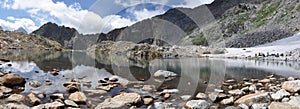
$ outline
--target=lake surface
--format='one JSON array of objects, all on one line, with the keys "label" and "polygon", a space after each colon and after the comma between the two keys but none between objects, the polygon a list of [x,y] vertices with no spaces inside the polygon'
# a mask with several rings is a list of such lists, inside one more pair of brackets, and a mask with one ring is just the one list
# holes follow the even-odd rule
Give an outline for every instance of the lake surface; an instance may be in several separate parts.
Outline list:
[{"label": "lake surface", "polygon": [[[269,75],[273,74],[280,77],[300,77],[300,64],[295,62],[262,61],[248,60],[222,59],[194,58],[181,58],[159,59],[150,60],[136,59],[129,59],[124,56],[112,55],[97,55],[90,53],[69,51],[61,52],[54,52],[46,51],[48,52],[36,51],[11,51],[7,52],[3,52],[0,56],[1,59],[7,59],[12,61],[1,65],[2,70],[6,72],[10,71],[21,75],[29,81],[35,80],[43,82],[47,79],[52,80],[52,85],[48,86],[46,85],[36,88],[30,86],[26,82],[26,90],[22,93],[27,93],[30,91],[38,91],[42,93],[46,93],[65,92],[65,88],[61,84],[75,78],[81,80],[88,80],[92,82],[90,86],[83,86],[81,90],[93,89],[98,83],[97,81],[106,77],[119,76],[121,82],[125,84],[135,81],[142,81],[146,84],[156,85],[157,89],[158,90],[175,88],[180,90],[181,95],[187,94],[191,95],[200,91],[204,92],[213,90],[215,88],[220,88],[223,81],[229,79],[241,80],[244,78],[252,78],[261,79]],[[158,70],[165,70],[172,71],[180,75],[179,77],[168,80],[163,80],[155,78],[151,75]],[[53,77],[49,72],[54,69],[60,70],[59,75]],[[138,91],[139,87],[137,85],[127,88]],[[11,67],[7,66],[12,63]],[[207,81],[207,85],[203,83]]]}]

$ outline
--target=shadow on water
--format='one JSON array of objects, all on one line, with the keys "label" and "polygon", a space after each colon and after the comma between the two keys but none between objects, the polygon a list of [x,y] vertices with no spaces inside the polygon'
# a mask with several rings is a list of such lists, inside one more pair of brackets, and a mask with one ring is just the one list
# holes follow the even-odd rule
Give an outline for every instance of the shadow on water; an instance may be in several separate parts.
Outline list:
[{"label": "shadow on water", "polygon": [[[216,88],[220,88],[222,83],[226,79],[242,80],[244,78],[253,78],[262,79],[262,78],[272,74],[288,77],[290,76],[299,77],[300,72],[299,69],[299,63],[287,62],[262,61],[246,60],[217,59],[197,58],[179,58],[146,60],[140,59],[130,59],[125,56],[115,55],[98,55],[82,52],[66,51],[62,52],[44,51],[8,51],[0,53],[0,58],[11,60],[14,62],[27,62],[17,66],[21,69],[30,65],[35,67],[31,70],[26,71],[21,74],[30,79],[47,79],[67,81],[69,78],[76,77],[87,77],[87,79],[94,81],[93,85],[96,85],[98,80],[106,76],[117,75],[129,81],[143,81],[147,84],[152,84],[156,86],[158,91],[168,88],[176,88],[180,90],[181,94],[193,94],[200,91],[203,92],[212,90]],[[158,70],[168,70],[176,73],[181,76],[171,79],[157,79],[151,75]],[[53,69],[64,70],[63,75],[53,77],[48,74],[39,74],[40,76],[36,77],[34,71],[39,70],[46,72]],[[203,83],[207,82],[207,84]]]}]

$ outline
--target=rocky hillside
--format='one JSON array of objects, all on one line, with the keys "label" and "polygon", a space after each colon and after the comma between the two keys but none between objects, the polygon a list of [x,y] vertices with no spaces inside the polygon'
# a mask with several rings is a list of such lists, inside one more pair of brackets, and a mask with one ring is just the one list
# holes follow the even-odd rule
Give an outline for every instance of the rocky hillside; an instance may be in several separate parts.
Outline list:
[{"label": "rocky hillside", "polygon": [[46,38],[42,37],[38,35],[27,35],[23,33],[19,32],[4,31],[0,30],[0,48],[1,50],[12,49],[32,49],[49,50],[49,49],[56,50],[61,50],[62,48],[62,46],[58,43],[55,41],[50,40]]},{"label": "rocky hillside", "polygon": [[[224,13],[217,13],[212,10],[212,12],[217,20],[204,28],[197,28],[193,33],[189,35],[186,39],[191,41],[195,43],[201,41],[201,37],[205,37],[206,39],[215,38],[220,38],[220,40],[215,43],[215,40],[207,41],[211,44],[216,44],[215,46],[238,47],[249,47],[258,45],[273,41],[287,37],[291,36],[299,32],[300,27],[299,22],[300,24],[300,5],[299,0],[268,0],[261,2],[263,1],[257,1],[247,2],[238,3],[232,7],[227,9]],[[211,4],[212,6],[216,4]]]},{"label": "rocky hillside", "polygon": [[299,20],[300,5],[299,0],[226,0],[228,1],[220,0],[215,0],[214,2],[208,5],[203,5],[192,9],[186,8],[177,8],[171,9],[165,13],[139,22],[131,26],[113,30],[107,34],[101,33],[97,34],[85,35],[79,34],[75,29],[56,25],[57,24],[48,23],[44,25],[39,29],[33,32],[35,34],[41,35],[57,41],[66,47],[77,49],[85,49],[98,42],[109,40],[116,41],[130,41],[136,43],[155,43],[159,42],[163,45],[204,45],[212,47],[246,47],[255,46],[287,37],[299,32],[300,27]]}]

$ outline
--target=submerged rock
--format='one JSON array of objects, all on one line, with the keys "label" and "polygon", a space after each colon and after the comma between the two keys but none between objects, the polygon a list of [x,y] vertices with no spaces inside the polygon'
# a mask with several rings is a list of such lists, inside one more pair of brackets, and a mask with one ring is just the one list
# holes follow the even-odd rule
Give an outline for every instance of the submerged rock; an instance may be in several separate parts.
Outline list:
[{"label": "submerged rock", "polygon": [[30,86],[36,88],[42,86],[42,83],[38,81],[34,80],[32,81],[30,81],[29,84]]}]

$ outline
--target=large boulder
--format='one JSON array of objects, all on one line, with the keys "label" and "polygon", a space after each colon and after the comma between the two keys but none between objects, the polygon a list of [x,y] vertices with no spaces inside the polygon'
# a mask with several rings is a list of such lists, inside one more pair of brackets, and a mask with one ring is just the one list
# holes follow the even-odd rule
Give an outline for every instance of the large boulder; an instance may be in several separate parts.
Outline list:
[{"label": "large boulder", "polygon": [[41,104],[37,106],[32,107],[31,109],[63,109],[64,106],[66,106],[62,103],[57,101],[55,101],[51,103]]},{"label": "large boulder", "polygon": [[75,92],[71,94],[70,93],[69,99],[77,103],[80,103],[85,104],[87,99],[87,98],[84,93],[80,92]]},{"label": "large boulder", "polygon": [[299,109],[297,106],[287,103],[276,102],[272,102],[269,106],[268,108],[271,109]]},{"label": "large boulder", "polygon": [[192,101],[188,101],[185,106],[186,106],[187,109],[208,109],[210,107],[210,103],[206,102],[208,101],[202,100],[190,100]]},{"label": "large boulder", "polygon": [[7,87],[21,86],[25,86],[26,80],[25,82],[25,78],[21,77],[20,75],[14,74],[6,74],[8,75],[4,75],[2,78],[2,84]]},{"label": "large boulder", "polygon": [[282,89],[273,94],[271,94],[272,99],[275,100],[280,100],[284,97],[289,97],[291,94],[284,89]]},{"label": "large boulder", "polygon": [[293,93],[296,92],[300,91],[300,80],[295,80],[293,81],[286,81],[282,84],[282,88],[288,91]]},{"label": "large boulder", "polygon": [[121,108],[125,106],[129,106],[140,103],[141,101],[141,96],[139,94],[135,93],[122,93],[122,94],[115,96],[116,97],[106,99],[105,101],[99,104],[96,108],[96,109],[111,108]]},{"label": "large boulder", "polygon": [[300,96],[296,96],[296,97],[293,96],[289,98],[292,99],[288,102],[289,104],[297,106],[299,109],[300,107]]},{"label": "large boulder", "polygon": [[242,97],[236,101],[234,102],[237,104],[247,104],[245,105],[250,106],[255,103],[267,103],[271,101],[271,99],[268,92],[266,92],[264,93],[252,94],[246,95]]}]

